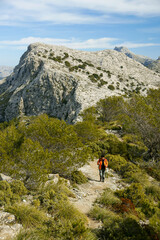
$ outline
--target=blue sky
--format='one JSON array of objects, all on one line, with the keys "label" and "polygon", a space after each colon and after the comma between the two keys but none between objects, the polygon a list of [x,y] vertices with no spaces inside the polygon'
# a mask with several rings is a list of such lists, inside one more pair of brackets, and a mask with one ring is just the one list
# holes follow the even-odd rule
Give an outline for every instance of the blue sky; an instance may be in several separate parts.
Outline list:
[{"label": "blue sky", "polygon": [[4,65],[13,66],[17,65],[21,56],[27,48],[30,43],[37,42],[42,42],[57,45],[61,45],[82,50],[93,51],[105,49],[112,49],[116,46],[125,46],[135,53],[157,59],[160,54],[160,0],[76,0],[0,0],[0,65]]}]

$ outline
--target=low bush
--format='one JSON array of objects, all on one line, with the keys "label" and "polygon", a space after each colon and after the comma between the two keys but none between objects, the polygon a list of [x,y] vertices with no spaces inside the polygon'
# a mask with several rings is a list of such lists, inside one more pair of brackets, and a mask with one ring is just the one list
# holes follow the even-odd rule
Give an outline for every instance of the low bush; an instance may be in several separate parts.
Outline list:
[{"label": "low bush", "polygon": [[97,203],[98,203],[106,207],[111,207],[112,209],[115,205],[120,204],[121,204],[121,200],[115,195],[111,189],[108,188],[106,189],[105,190],[100,197],[99,199],[98,197]]},{"label": "low bush", "polygon": [[6,208],[6,211],[11,213],[11,214],[15,215],[17,221],[21,224],[26,228],[33,227],[38,227],[38,228],[42,227],[44,223],[48,221],[48,218],[45,213],[41,210],[36,209],[34,206],[30,206],[25,204],[21,204],[17,205],[17,204]]},{"label": "low bush", "polygon": [[126,159],[122,157],[119,155],[115,155],[107,154],[107,158],[109,161],[109,167],[116,171],[116,172],[120,172],[121,168],[127,164],[127,163]]},{"label": "low bush", "polygon": [[15,180],[13,181],[12,181],[10,185],[11,187],[12,192],[20,196],[27,194],[28,191],[27,191],[26,187],[25,187],[23,182],[19,180]]},{"label": "low bush", "polygon": [[73,171],[71,174],[71,179],[73,182],[74,183],[80,184],[88,182],[88,180],[84,174],[80,171],[76,170],[77,171]]},{"label": "low bush", "polygon": [[157,202],[160,201],[160,187],[156,185],[149,185],[151,186],[147,186],[145,189],[145,192],[148,196],[153,198],[153,200]]},{"label": "low bush", "polygon": [[117,214],[110,210],[105,208],[105,207],[103,208],[96,205],[97,206],[94,206],[91,210],[89,214],[89,216],[93,218],[93,219],[100,220],[103,222],[107,222],[106,221],[110,222],[117,219],[118,219],[122,218]]},{"label": "low bush", "polygon": [[138,183],[132,183],[130,186],[123,190],[120,190],[116,191],[116,194],[120,197],[126,198],[131,200],[134,204],[136,207],[141,206],[142,202],[146,199],[145,194],[145,192],[142,185]]},{"label": "low bush", "polygon": [[113,90],[111,91],[115,90],[115,87],[113,85],[108,85],[108,89]]},{"label": "low bush", "polygon": [[100,230],[99,235],[99,239],[108,240],[130,240],[128,239],[137,240],[151,240],[151,238],[147,232],[135,219],[131,217],[127,217],[127,218],[116,219],[112,219],[112,221],[105,221],[102,230]]},{"label": "low bush", "polygon": [[13,194],[11,190],[10,185],[7,181],[0,181],[0,206],[2,206],[10,204],[10,202],[12,198]]}]

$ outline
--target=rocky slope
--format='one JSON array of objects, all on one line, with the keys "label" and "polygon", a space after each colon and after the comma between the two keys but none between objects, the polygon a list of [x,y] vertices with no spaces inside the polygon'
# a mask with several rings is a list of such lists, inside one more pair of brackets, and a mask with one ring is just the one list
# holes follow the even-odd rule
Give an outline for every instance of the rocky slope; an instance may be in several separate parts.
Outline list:
[{"label": "rocky slope", "polygon": [[132,52],[127,48],[122,46],[123,47],[116,47],[113,49],[119,52],[123,53],[130,58],[138,62],[139,62],[148,68],[152,70],[158,72],[156,73],[160,73],[160,57],[156,60],[149,58],[145,56],[139,55],[137,55]]},{"label": "rocky slope", "polygon": [[4,66],[0,66],[0,80],[3,79],[3,78],[8,76],[12,73],[13,69],[12,67]]},{"label": "rocky slope", "polygon": [[154,61],[150,64],[149,64],[148,68],[149,68],[154,71],[158,73],[160,73],[160,56],[158,59]]},{"label": "rocky slope", "polygon": [[79,113],[86,108],[93,105],[98,101],[106,97],[106,96],[128,94],[133,91],[145,94],[148,88],[155,88],[160,86],[160,75],[146,68],[141,64],[129,58],[125,54],[112,50],[107,50],[95,52],[87,52],[69,49],[65,47],[41,44],[42,43],[34,43],[36,44],[31,44],[21,58],[19,64],[15,67],[14,71],[11,75],[0,82],[0,121],[9,120],[15,117],[24,115],[37,115],[43,113],[63,119],[71,123],[79,119]]}]

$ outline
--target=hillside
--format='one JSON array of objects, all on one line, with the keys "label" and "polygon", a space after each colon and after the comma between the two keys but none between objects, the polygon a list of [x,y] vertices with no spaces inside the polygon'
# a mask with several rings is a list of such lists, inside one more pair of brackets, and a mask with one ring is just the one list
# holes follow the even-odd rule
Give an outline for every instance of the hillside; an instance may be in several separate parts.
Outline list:
[{"label": "hillside", "polygon": [[19,64],[15,68],[13,73],[7,78],[0,82],[0,121],[10,120],[16,117],[25,115],[30,116],[45,113],[49,115],[63,119],[70,123],[73,123],[79,119],[79,113],[85,109],[96,104],[100,99],[104,99],[106,96],[121,95],[129,95],[133,92],[139,92],[145,95],[148,88],[157,88],[160,84],[160,75],[146,68],[139,63],[129,58],[125,54],[112,50],[107,50],[95,52],[87,52],[70,49],[63,47],[50,45],[46,45],[41,43],[34,43],[36,44],[31,44],[21,58]]},{"label": "hillside", "polygon": [[113,49],[119,52],[123,53],[130,58],[138,62],[139,62],[148,68],[158,73],[160,73],[160,58],[159,58],[156,60],[150,58],[145,56],[135,54],[128,49],[129,48],[123,47],[116,47]]}]

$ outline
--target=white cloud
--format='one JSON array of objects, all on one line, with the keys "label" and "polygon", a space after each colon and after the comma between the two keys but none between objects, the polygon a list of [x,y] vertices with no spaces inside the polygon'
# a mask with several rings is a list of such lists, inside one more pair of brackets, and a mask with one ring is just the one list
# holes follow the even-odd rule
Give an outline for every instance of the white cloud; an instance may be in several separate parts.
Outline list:
[{"label": "white cloud", "polygon": [[128,48],[137,48],[155,46],[160,46],[160,43],[144,43],[124,42],[120,42],[120,40],[115,38],[105,38],[107,37],[96,39],[90,39],[82,41],[83,40],[75,39],[76,38],[70,39],[65,39],[47,38],[30,37],[26,38],[23,38],[18,40],[10,41],[12,40],[0,41],[0,48],[15,48],[21,50],[25,50],[28,45],[32,43],[38,42],[42,42],[47,44],[56,45],[62,45],[70,48],[77,49],[92,49],[90,50],[99,49],[112,49],[116,46],[124,46]]},{"label": "white cloud", "polygon": [[156,46],[160,46],[160,43],[139,43],[127,42],[123,42],[123,43],[116,45],[119,46],[124,46],[128,48],[136,48],[147,47]]},{"label": "white cloud", "polygon": [[148,16],[160,16],[160,1],[158,0],[101,0],[58,0],[60,1],[54,0],[1,0],[1,6],[0,25],[13,24],[28,22],[38,22],[40,21],[63,24],[77,24],[110,22],[115,21],[115,15],[113,18],[112,14],[115,14],[121,15],[122,19],[125,15]]},{"label": "white cloud", "polygon": [[73,38],[74,39],[61,39],[47,38],[43,38],[29,37],[27,38],[23,38],[19,40],[10,41],[12,40],[10,40],[0,41],[0,47],[17,47],[18,49],[22,49],[29,45],[29,44],[37,42],[42,42],[47,44],[58,45],[62,45],[70,48],[81,49],[96,49],[109,48],[113,48],[114,45],[111,43],[114,42],[118,39],[112,38],[106,38],[94,39],[90,39],[83,41],[78,40]]}]

